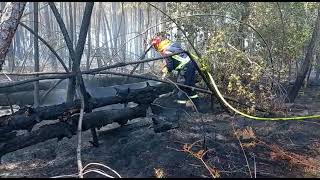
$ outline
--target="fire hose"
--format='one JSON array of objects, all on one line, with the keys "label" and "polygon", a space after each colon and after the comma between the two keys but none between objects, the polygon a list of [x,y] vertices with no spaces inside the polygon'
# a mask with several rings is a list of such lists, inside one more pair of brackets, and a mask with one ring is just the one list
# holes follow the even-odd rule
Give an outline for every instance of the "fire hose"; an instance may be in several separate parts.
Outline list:
[{"label": "fire hose", "polygon": [[[226,107],[230,109],[236,113],[248,118],[255,120],[271,121],[288,120],[298,120],[311,119],[320,118],[320,115],[299,116],[289,117],[259,117],[250,115],[243,112],[242,112],[228,103],[219,90],[211,74],[205,70],[201,70],[196,61],[194,60],[196,57],[188,52],[186,52],[189,56],[191,60],[194,64],[195,65],[197,70],[202,77],[209,89],[214,92],[211,93],[215,95],[216,95],[223,104]],[[207,81],[205,76],[203,75],[206,74],[209,78],[209,82]],[[211,85],[212,83],[212,87]]]}]

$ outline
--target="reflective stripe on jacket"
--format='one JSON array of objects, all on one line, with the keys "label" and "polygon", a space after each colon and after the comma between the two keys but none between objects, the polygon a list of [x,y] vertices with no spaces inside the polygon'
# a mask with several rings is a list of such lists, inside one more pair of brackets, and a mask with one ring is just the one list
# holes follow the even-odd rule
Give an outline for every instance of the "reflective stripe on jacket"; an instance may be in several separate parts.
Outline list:
[{"label": "reflective stripe on jacket", "polygon": [[[167,67],[169,72],[171,72],[173,70],[179,70],[183,68],[189,61],[190,63],[190,59],[186,53],[180,53],[182,54],[172,56],[167,58],[166,61]],[[168,46],[162,50],[166,53],[164,54],[170,54],[165,52],[167,52],[174,53],[184,51],[179,43],[175,42],[166,45]]]}]

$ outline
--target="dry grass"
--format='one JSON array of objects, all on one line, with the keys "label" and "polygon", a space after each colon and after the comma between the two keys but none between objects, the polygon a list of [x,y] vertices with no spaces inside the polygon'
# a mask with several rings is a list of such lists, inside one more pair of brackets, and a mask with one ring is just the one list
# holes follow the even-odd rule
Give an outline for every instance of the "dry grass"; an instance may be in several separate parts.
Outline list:
[{"label": "dry grass", "polygon": [[242,142],[243,147],[249,148],[253,148],[257,145],[259,144],[264,146],[270,149],[269,155],[271,160],[280,161],[285,161],[287,162],[289,166],[298,168],[304,170],[304,172],[309,173],[315,175],[317,171],[319,171],[318,165],[317,161],[313,158],[306,155],[302,155],[287,151],[282,148],[278,145],[274,144],[270,145],[263,141],[257,138],[254,132],[251,127],[246,127],[246,128],[242,130],[240,129],[236,129],[234,134],[240,138],[250,140],[249,142],[243,143]]},{"label": "dry grass", "polygon": [[216,167],[212,166],[211,166],[203,159],[207,152],[211,151],[209,150],[205,150],[201,149],[197,151],[192,150],[192,149],[195,145],[201,141],[202,140],[198,140],[191,144],[187,143],[185,143],[183,144],[181,149],[170,148],[180,152],[184,152],[189,154],[193,157],[201,161],[201,162],[209,172],[212,178],[218,178],[220,177],[220,173],[218,169]]},{"label": "dry grass", "polygon": [[285,161],[290,165],[288,166],[300,168],[304,170],[304,172],[310,173],[315,175],[318,170],[319,172],[319,168],[317,167],[317,163],[315,159],[307,156],[305,155],[301,155],[291,152],[286,151],[280,147],[276,145],[269,145],[268,148],[269,146],[271,150],[270,154],[270,158],[273,160],[283,160]]},{"label": "dry grass", "polygon": [[254,132],[251,127],[247,127],[243,130],[238,129],[234,131],[235,135],[244,140],[249,140],[249,142],[242,142],[242,146],[246,148],[252,148],[256,146],[257,145],[256,136]]}]

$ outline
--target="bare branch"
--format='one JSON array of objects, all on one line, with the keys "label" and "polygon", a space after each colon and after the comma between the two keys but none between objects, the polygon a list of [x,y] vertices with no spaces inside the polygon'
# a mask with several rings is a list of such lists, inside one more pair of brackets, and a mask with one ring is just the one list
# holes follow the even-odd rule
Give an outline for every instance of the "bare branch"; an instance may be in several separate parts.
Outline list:
[{"label": "bare branch", "polygon": [[40,102],[41,105],[43,102],[51,91],[61,83],[64,79],[60,79],[56,84],[46,91],[46,93],[42,95]]},{"label": "bare branch", "polygon": [[75,54],[70,37],[63,20],[56,7],[54,3],[55,2],[49,2],[49,5],[57,21],[62,33],[63,33],[63,36],[67,45],[69,52],[71,56],[71,59],[74,61]]},{"label": "bare branch", "polygon": [[61,64],[65,70],[65,71],[69,73],[69,71],[65,64],[61,58],[57,53],[43,38],[38,35],[30,28],[26,25],[24,23],[20,22],[19,24],[25,28],[35,36],[39,38],[39,40],[45,44],[56,57]]}]

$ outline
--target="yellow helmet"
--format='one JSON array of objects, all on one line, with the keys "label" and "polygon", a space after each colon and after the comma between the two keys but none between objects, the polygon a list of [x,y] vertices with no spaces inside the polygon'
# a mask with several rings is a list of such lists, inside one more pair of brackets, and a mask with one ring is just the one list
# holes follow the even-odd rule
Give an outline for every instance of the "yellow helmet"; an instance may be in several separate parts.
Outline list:
[{"label": "yellow helmet", "polygon": [[157,51],[160,52],[161,52],[169,46],[169,45],[173,42],[167,39],[164,39],[166,40],[161,41],[157,47]]},{"label": "yellow helmet", "polygon": [[170,40],[166,39],[162,40],[162,38],[158,36],[157,36],[155,37],[151,40],[151,42],[152,46],[159,52],[161,52],[166,48],[172,43]]}]

